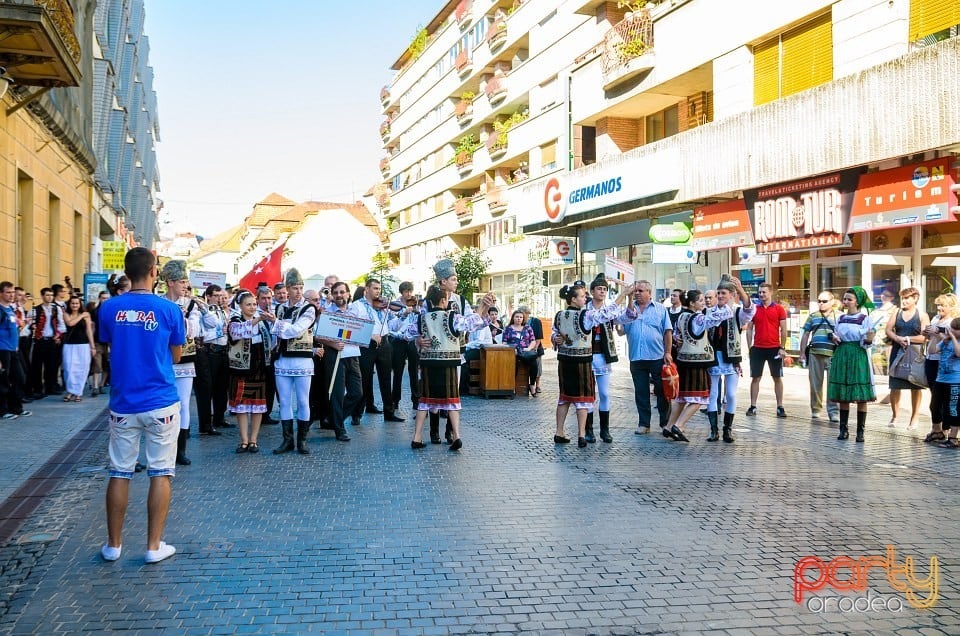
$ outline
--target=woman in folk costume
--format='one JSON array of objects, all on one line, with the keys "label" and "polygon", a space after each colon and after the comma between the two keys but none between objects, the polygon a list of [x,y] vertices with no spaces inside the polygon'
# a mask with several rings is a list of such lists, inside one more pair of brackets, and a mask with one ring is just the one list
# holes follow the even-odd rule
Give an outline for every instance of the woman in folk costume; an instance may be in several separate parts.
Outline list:
[{"label": "woman in folk costume", "polygon": [[556,431],[554,442],[558,444],[570,443],[564,435],[564,421],[571,405],[576,409],[578,428],[578,446],[582,448],[587,445],[586,428],[588,414],[592,412],[595,399],[595,378],[593,368],[594,351],[592,341],[594,327],[611,322],[629,322],[636,319],[635,309],[619,307],[619,303],[633,294],[634,286],[626,287],[612,304],[606,304],[598,309],[593,306],[588,306],[585,285],[581,280],[570,286],[564,285],[560,290],[560,297],[568,303],[567,309],[557,313],[554,320],[552,342],[557,350],[560,394],[556,412]]},{"label": "woman in folk costume", "polygon": [[176,464],[189,465],[191,462],[185,453],[190,426],[190,397],[196,372],[194,363],[197,349],[196,338],[200,335],[203,301],[191,296],[188,272],[186,262],[182,260],[170,260],[162,267],[161,276],[167,287],[165,298],[177,304],[183,312],[186,325],[186,343],[183,347],[180,362],[173,365],[175,380],[181,408],[180,430],[177,446]]},{"label": "woman in folk costume", "polygon": [[310,454],[305,441],[310,425],[309,396],[311,377],[314,373],[313,355],[314,351],[312,327],[318,316],[317,308],[303,298],[304,281],[297,268],[291,268],[285,275],[284,282],[288,301],[277,306],[276,321],[270,333],[278,340],[279,357],[274,364],[277,394],[279,399],[283,441],[272,453],[281,454],[294,450],[293,405],[297,404],[297,436],[296,449],[301,454]]},{"label": "woman in folk costume", "polygon": [[464,315],[452,301],[453,297],[450,286],[455,288],[457,280],[453,262],[449,259],[443,259],[433,267],[439,284],[429,287],[417,326],[420,351],[420,396],[417,410],[415,434],[410,447],[420,449],[426,446],[422,441],[422,432],[427,414],[444,408],[447,412],[452,441],[449,450],[456,451],[463,447],[459,430],[461,403],[459,393],[458,368],[460,364],[459,335],[488,327],[489,323],[487,317],[489,308],[495,306],[495,296],[489,292],[481,300],[481,312]]},{"label": "woman in folk costume", "polygon": [[[611,444],[612,440],[609,431],[610,401],[610,381],[612,370],[612,363],[618,362],[618,354],[615,341],[613,326],[623,320],[611,320],[593,326],[591,335],[592,351],[592,369],[596,382],[596,403],[599,414],[600,436],[603,442]],[[590,284],[590,300],[587,306],[598,311],[612,302],[607,298],[608,283],[603,273],[599,273]],[[591,410],[587,415],[585,437],[588,443],[594,443],[594,414]]]},{"label": "woman in folk costume", "polygon": [[832,337],[837,346],[832,359],[828,384],[828,399],[839,404],[839,441],[848,439],[849,406],[851,402],[857,403],[857,421],[856,442],[863,442],[867,411],[867,403],[876,400],[872,374],[872,365],[868,351],[872,345],[877,321],[881,316],[870,316],[874,306],[863,287],[855,286],[845,291],[842,298],[843,313],[837,320],[836,328]]},{"label": "woman in folk costume", "polygon": [[237,295],[236,302],[240,313],[232,316],[228,325],[229,394],[229,408],[237,417],[240,442],[236,452],[259,453],[258,436],[263,414],[267,413],[266,390],[266,376],[273,371],[270,365],[270,352],[272,348],[270,325],[276,318],[271,314],[258,311],[257,299],[250,291],[244,290]]},{"label": "woman in folk costume", "polygon": [[[755,306],[747,294],[738,278],[725,275],[717,286],[717,303],[711,311],[729,311],[729,316],[708,330],[708,341],[713,350],[713,359],[708,371],[710,378],[710,391],[707,414],[710,425],[710,434],[708,441],[718,441],[718,401],[721,378],[724,384],[726,405],[723,419],[722,440],[727,443],[733,443],[732,428],[736,406],[736,392],[741,370],[740,366],[743,355],[741,332],[744,326],[752,320],[756,312]],[[741,307],[734,306],[739,298]]]},{"label": "woman in folk costume", "polygon": [[[708,404],[712,383],[707,369],[715,364],[714,350],[707,335],[709,331],[734,316],[730,305],[722,306],[716,305],[706,310],[704,296],[699,290],[688,290],[683,297],[684,309],[678,318],[673,336],[677,352],[675,359],[678,368],[679,382],[679,394],[672,404],[670,416],[666,429],[677,441],[689,441],[684,434],[683,427],[702,406]],[[712,421],[710,441],[717,441],[719,434],[717,425]]]}]

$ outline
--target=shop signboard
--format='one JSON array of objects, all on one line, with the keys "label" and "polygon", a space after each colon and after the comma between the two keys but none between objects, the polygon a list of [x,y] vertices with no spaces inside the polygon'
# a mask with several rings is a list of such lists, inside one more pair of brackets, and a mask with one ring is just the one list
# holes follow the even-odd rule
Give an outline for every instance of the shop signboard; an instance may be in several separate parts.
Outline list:
[{"label": "shop signboard", "polygon": [[655,155],[626,158],[620,161],[602,165],[596,164],[571,172],[558,173],[524,186],[518,195],[510,198],[510,210],[516,217],[519,226],[529,226],[546,222],[558,224],[589,212],[677,190],[679,186],[679,155],[674,151],[666,151]]},{"label": "shop signboard", "polygon": [[632,264],[608,255],[605,258],[605,267],[604,272],[608,280],[615,281],[621,285],[632,285],[635,279],[634,274],[634,268]]},{"label": "shop signboard", "polygon": [[861,175],[859,181],[849,223],[849,233],[856,233],[895,227],[902,227],[954,221],[955,217],[951,209],[957,206],[957,193],[953,191],[954,179],[950,171],[951,158],[942,158],[917,164]]},{"label": "shop signboard", "polygon": [[680,222],[652,225],[648,231],[648,235],[651,241],[655,244],[686,244],[690,241],[691,233],[689,228],[686,223]]},{"label": "shop signboard", "polygon": [[102,241],[102,248],[103,260],[102,269],[107,272],[118,271],[123,271],[124,267],[124,259],[127,249],[127,244],[123,241]]},{"label": "shop signboard", "polygon": [[575,263],[576,247],[576,239],[572,238],[559,238],[557,239],[550,239],[548,243],[548,254],[546,264],[551,265],[569,265]]},{"label": "shop signboard", "polygon": [[847,170],[778,185],[744,191],[744,202],[750,216],[753,239],[758,253],[790,252],[841,246],[847,243],[846,234],[860,170]]},{"label": "shop signboard", "polygon": [[750,223],[744,201],[740,199],[736,199],[694,209],[693,224],[693,237],[691,241],[691,248],[697,251],[703,251],[746,246],[753,247],[753,239],[750,227]]}]

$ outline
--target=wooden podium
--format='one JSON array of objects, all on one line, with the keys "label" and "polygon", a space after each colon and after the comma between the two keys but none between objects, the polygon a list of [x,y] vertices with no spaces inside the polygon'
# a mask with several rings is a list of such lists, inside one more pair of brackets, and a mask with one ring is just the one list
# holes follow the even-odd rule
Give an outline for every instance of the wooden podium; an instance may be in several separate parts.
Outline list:
[{"label": "wooden podium", "polygon": [[513,398],[515,394],[516,353],[512,346],[504,345],[488,345],[481,348],[480,371],[480,393],[486,398],[493,396],[508,396]]}]

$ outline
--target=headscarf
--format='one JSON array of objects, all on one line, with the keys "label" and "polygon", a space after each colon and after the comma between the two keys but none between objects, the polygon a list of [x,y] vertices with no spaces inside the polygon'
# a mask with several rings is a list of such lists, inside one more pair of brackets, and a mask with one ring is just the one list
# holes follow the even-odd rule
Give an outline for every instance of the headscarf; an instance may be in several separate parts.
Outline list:
[{"label": "headscarf", "polygon": [[865,309],[868,311],[872,311],[875,306],[864,288],[860,286],[854,286],[847,290],[856,297],[858,308]]}]

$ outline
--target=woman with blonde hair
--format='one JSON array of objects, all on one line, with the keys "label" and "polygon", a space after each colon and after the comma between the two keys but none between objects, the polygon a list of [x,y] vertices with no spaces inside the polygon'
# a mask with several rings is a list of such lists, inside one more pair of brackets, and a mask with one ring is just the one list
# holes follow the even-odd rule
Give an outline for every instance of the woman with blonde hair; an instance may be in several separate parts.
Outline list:
[{"label": "woman with blonde hair", "polygon": [[[895,361],[899,353],[911,345],[921,345],[925,342],[924,331],[930,323],[929,316],[917,306],[920,296],[919,290],[913,286],[900,291],[901,308],[894,318],[887,323],[886,335],[892,345],[890,360]],[[911,391],[911,414],[908,430],[913,430],[917,428],[922,387],[914,384],[909,381],[891,376],[889,379],[890,399],[892,414],[889,427],[894,429],[899,410],[900,391],[905,390]]]},{"label": "woman with blonde hair", "polygon": [[931,320],[929,325],[922,331],[926,342],[925,347],[925,371],[931,393],[930,398],[930,408],[932,423],[931,430],[923,440],[927,443],[943,441],[947,438],[943,431],[943,408],[947,394],[948,386],[937,381],[941,356],[941,344],[943,340],[941,335],[946,333],[952,319],[960,315],[957,296],[952,293],[939,295],[935,300],[937,313]]}]

